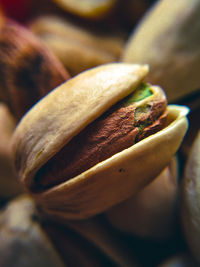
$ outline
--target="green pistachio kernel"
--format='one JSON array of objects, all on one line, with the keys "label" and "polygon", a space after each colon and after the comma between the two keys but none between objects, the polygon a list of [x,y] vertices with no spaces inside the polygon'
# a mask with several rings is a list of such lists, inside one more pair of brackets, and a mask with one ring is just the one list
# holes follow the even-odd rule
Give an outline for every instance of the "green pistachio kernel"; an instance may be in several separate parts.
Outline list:
[{"label": "green pistachio kernel", "polygon": [[128,105],[133,103],[138,102],[152,95],[153,94],[151,88],[150,84],[144,83],[143,83],[130,95],[129,95],[125,102]]}]

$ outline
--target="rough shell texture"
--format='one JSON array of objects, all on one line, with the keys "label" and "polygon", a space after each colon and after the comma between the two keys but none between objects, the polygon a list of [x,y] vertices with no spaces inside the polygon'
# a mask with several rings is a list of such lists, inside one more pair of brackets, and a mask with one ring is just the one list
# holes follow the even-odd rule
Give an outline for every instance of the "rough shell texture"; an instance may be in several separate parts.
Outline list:
[{"label": "rough shell texture", "polygon": [[[24,118],[19,125],[13,137],[13,147],[15,154],[15,164],[21,180],[27,188],[34,181],[34,176],[40,168],[77,134],[92,121],[98,117],[110,107],[133,91],[140,83],[147,73],[147,66],[134,65],[130,64],[119,64],[118,63],[101,66],[85,72],[70,80],[56,89],[36,105]],[[169,162],[172,156],[178,148],[181,142],[187,128],[187,121],[186,116],[188,109],[184,107],[173,106],[168,108],[169,113],[166,128],[131,147],[123,151],[96,165],[78,176],[48,190],[33,195],[42,206],[46,212],[60,215],[66,218],[75,219],[88,217],[103,211],[115,204],[120,202],[135,193],[153,179]]]},{"label": "rough shell texture", "polygon": [[178,0],[174,2],[173,0],[163,0],[158,2],[143,19],[128,41],[122,57],[122,61],[136,63],[146,63],[150,65],[150,71],[147,80],[153,84],[158,84],[164,88],[165,88],[167,95],[169,101],[173,101],[198,89],[200,81],[199,71],[200,61],[200,37],[199,33],[200,29],[200,19],[199,21],[200,4],[199,0],[194,0],[190,1],[186,0]]}]

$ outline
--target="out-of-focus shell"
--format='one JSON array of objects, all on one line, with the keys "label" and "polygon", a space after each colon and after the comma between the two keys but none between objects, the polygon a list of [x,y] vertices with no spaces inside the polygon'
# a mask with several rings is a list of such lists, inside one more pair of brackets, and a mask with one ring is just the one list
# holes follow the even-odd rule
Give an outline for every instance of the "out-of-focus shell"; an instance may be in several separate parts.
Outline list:
[{"label": "out-of-focus shell", "polygon": [[[15,165],[22,183],[29,188],[35,183],[34,178],[39,169],[77,134],[90,123],[98,117],[117,102],[125,97],[135,90],[147,73],[148,68],[145,66],[130,64],[115,63],[98,67],[82,73],[59,87],[51,93],[30,110],[18,126],[12,140],[15,157]],[[42,192],[32,192],[33,196],[41,205],[47,213],[67,218],[74,219],[86,218],[103,211],[116,204],[126,199],[137,192],[161,172],[162,169],[167,165],[178,148],[187,129],[187,122],[186,115],[188,111],[187,107],[172,106],[168,108],[167,126],[164,129],[139,142],[135,145],[116,154],[75,177],[57,186],[51,188]]]},{"label": "out-of-focus shell", "polygon": [[117,1],[118,0],[100,0],[102,1],[96,0],[86,0],[82,1],[72,0],[54,0],[55,4],[56,3],[65,10],[73,14],[77,15],[81,17],[90,18],[96,19],[104,17],[105,15],[111,11],[111,10],[115,5]]},{"label": "out-of-focus shell", "polygon": [[9,203],[5,210],[0,213],[0,267],[8,267],[6,266],[14,267],[36,267],[34,266],[42,267],[47,266],[52,267],[56,266],[59,267],[63,267],[65,266],[48,237],[42,229],[39,223],[35,218],[37,217],[37,212],[33,200],[27,196],[21,196]]},{"label": "out-of-focus shell", "polygon": [[12,157],[12,153],[10,147],[10,145],[11,137],[14,131],[16,124],[16,122],[12,115],[9,111],[8,107],[4,104],[0,102],[0,198],[7,198],[12,197],[22,192],[22,187],[17,179],[17,177],[13,167]]},{"label": "out-of-focus shell", "polygon": [[124,40],[119,36],[113,33],[105,33],[95,32],[72,23],[59,17],[53,16],[44,16],[38,18],[31,23],[30,28],[33,32],[41,38],[56,55],[70,73],[73,76],[87,69],[106,63],[119,61],[123,48],[124,44]]},{"label": "out-of-focus shell", "polygon": [[142,190],[132,197],[108,210],[105,214],[111,224],[118,229],[129,234],[139,236],[143,238],[158,239],[166,239],[170,238],[174,234],[175,230],[178,207],[177,203],[178,199],[178,177],[177,162],[176,158],[173,158],[168,166],[148,185]]},{"label": "out-of-focus shell", "polygon": [[30,108],[42,97],[57,86],[69,79],[69,74],[62,64],[53,53],[39,38],[26,28],[13,21],[6,19],[0,19],[0,100],[4,102],[8,105],[15,117],[19,120],[24,114]]},{"label": "out-of-focus shell", "polygon": [[200,180],[200,131],[194,142],[186,165],[182,187],[182,203],[181,201],[182,220],[183,228],[186,240],[188,244],[190,250],[193,255],[200,264],[200,242],[199,238],[200,234]]},{"label": "out-of-focus shell", "polygon": [[200,22],[199,18],[200,8],[200,4],[199,0],[175,0],[163,0],[158,2],[143,19],[128,41],[122,56],[122,61],[132,63],[146,63],[150,65],[150,71],[147,80],[153,84],[158,84],[164,88],[165,88],[169,102],[173,102],[179,98],[191,93],[199,88],[200,80],[199,70],[200,64]]}]

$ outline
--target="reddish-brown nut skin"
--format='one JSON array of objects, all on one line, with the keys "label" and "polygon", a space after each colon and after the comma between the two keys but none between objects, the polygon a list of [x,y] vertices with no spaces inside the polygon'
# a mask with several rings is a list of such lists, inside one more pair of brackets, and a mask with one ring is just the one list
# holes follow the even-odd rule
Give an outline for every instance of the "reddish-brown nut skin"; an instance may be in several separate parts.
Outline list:
[{"label": "reddish-brown nut skin", "polygon": [[0,21],[0,75],[1,79],[0,88],[0,100],[6,102],[17,119],[20,119],[36,102],[50,91],[68,79],[69,79],[69,75],[65,69],[59,61],[54,55],[37,37],[24,27],[10,20],[4,19]]},{"label": "reddish-brown nut skin", "polygon": [[[65,181],[80,174],[98,163],[131,146],[148,136],[160,130],[164,127],[167,115],[166,109],[167,101],[161,97],[160,99],[156,99],[152,104],[146,105],[144,110],[144,106],[138,107],[135,105],[124,106],[120,103],[111,108],[103,115],[88,126],[80,133],[76,136],[40,169],[35,178],[36,183],[32,190],[34,191],[46,189]],[[146,126],[141,131],[140,128],[141,124]]]}]

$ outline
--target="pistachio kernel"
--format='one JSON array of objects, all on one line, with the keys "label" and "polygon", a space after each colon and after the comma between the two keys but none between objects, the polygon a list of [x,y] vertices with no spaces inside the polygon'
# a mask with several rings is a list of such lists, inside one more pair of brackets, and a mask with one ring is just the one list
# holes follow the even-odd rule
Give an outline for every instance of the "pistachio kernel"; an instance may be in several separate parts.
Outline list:
[{"label": "pistachio kernel", "polygon": [[164,127],[167,115],[166,109],[167,103],[164,93],[159,87],[154,87],[149,84],[142,83],[133,93],[115,105],[89,125],[80,133],[76,136],[65,146],[38,171],[35,177],[35,182],[31,189],[35,192],[42,191],[60,183],[68,180],[87,170],[97,164],[109,158],[119,152],[133,145],[148,136],[155,133]]}]

